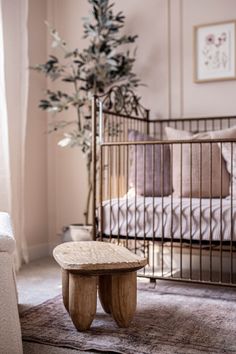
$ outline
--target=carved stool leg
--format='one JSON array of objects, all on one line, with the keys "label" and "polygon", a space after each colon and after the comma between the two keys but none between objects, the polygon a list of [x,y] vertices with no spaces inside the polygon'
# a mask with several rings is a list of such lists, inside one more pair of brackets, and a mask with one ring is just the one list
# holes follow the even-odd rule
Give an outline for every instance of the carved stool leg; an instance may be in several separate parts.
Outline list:
[{"label": "carved stool leg", "polygon": [[137,281],[136,272],[129,272],[116,275],[112,275],[112,284],[111,305],[111,309],[112,315],[119,327],[128,327],[133,318],[136,309],[137,295]]},{"label": "carved stool leg", "polygon": [[112,276],[110,275],[103,275],[99,276],[99,288],[98,286],[99,297],[101,304],[103,308],[106,313],[111,313],[111,290]]},{"label": "carved stool leg", "polygon": [[97,276],[86,276],[77,274],[69,273],[69,312],[72,320],[77,330],[82,331],[89,329],[92,322],[94,318],[96,312],[97,294]]},{"label": "carved stool leg", "polygon": [[68,312],[69,310],[69,272],[66,270],[62,268],[61,270],[62,276],[62,290],[63,302],[65,307]]}]

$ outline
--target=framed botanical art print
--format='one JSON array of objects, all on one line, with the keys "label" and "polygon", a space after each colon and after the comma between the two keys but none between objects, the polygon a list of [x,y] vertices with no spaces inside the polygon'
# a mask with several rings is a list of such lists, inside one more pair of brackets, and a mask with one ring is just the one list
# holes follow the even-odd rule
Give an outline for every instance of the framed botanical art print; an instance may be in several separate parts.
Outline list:
[{"label": "framed botanical art print", "polygon": [[231,80],[236,79],[236,57],[235,53],[236,49],[235,40],[235,33],[236,19],[235,21],[231,21],[195,26],[194,29],[194,82],[204,82],[224,80]]}]

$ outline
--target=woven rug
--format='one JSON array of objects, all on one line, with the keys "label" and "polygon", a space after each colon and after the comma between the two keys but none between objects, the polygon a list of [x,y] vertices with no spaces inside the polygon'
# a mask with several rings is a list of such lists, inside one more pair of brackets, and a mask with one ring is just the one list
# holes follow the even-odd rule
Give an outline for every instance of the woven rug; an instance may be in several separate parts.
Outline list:
[{"label": "woven rug", "polygon": [[154,289],[145,284],[139,285],[137,310],[131,326],[127,329],[118,328],[112,318],[103,312],[99,303],[96,316],[90,330],[86,332],[77,332],[73,325],[68,314],[64,308],[60,295],[26,311],[21,314],[21,322],[24,341],[36,342],[53,346],[111,353],[139,354],[176,353],[236,353],[236,291],[232,289],[179,285],[157,283]]}]

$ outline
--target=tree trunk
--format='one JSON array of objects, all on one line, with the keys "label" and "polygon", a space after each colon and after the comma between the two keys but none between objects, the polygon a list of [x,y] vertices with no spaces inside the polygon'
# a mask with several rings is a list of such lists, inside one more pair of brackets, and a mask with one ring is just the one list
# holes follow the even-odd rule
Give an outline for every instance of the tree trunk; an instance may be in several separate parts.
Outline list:
[{"label": "tree trunk", "polygon": [[88,184],[88,190],[86,204],[86,208],[84,212],[85,224],[88,225],[89,221],[89,215],[90,207],[92,192],[92,182],[91,178],[92,160],[90,152],[87,157],[87,166]]}]

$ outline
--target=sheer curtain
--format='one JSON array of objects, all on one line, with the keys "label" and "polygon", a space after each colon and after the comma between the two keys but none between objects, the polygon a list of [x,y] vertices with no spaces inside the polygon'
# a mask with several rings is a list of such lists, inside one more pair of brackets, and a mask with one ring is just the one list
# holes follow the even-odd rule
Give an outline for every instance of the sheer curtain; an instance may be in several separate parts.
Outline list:
[{"label": "sheer curtain", "polygon": [[27,121],[28,75],[28,37],[27,28],[28,6],[28,0],[0,0],[0,210],[9,212],[12,218],[17,247],[16,258],[16,267],[18,270],[23,261],[28,262],[28,255],[25,237],[25,227],[24,223],[25,207],[24,193],[25,185],[25,148]]},{"label": "sheer curtain", "polygon": [[9,150],[8,127],[7,113],[6,98],[5,80],[4,65],[4,53],[3,42],[2,19],[2,3],[0,9],[0,210],[10,211],[10,177],[9,154]]}]

